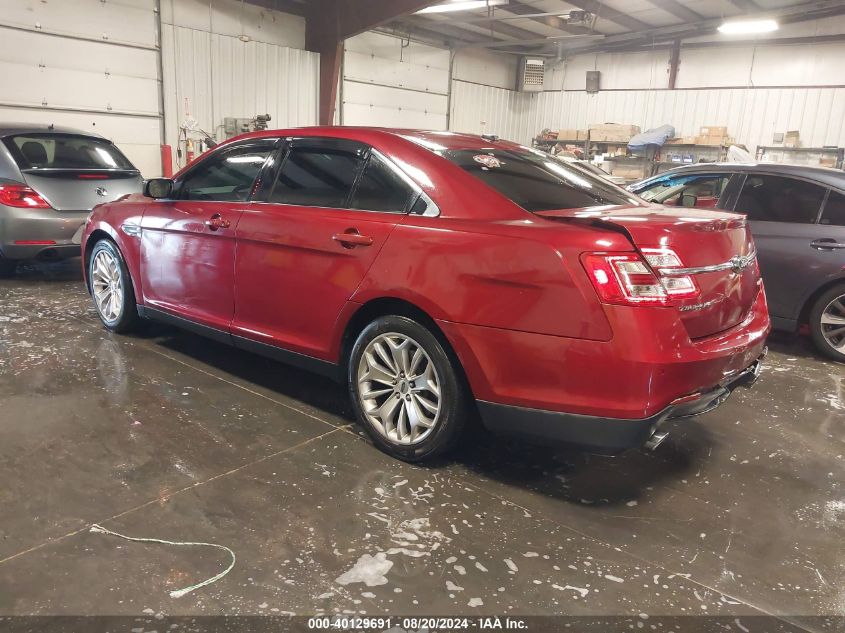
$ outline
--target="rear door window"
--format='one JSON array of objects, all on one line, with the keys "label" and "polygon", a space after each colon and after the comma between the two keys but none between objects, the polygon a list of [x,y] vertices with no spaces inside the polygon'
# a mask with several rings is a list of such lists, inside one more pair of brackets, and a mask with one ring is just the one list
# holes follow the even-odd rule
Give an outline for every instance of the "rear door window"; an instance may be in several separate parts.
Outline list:
[{"label": "rear door window", "polygon": [[845,195],[831,190],[828,198],[825,204],[823,212],[820,221],[821,224],[836,226],[845,226]]},{"label": "rear door window", "polygon": [[770,175],[754,175],[748,174],[735,206],[735,211],[746,214],[750,221],[758,221],[811,224],[816,222],[827,191],[823,186],[792,178]]},{"label": "rear door window", "polygon": [[3,140],[21,170],[40,169],[96,170],[136,170],[129,160],[109,141],[94,137],[60,134],[32,134],[10,136]]},{"label": "rear door window", "polygon": [[276,139],[265,139],[257,142],[253,141],[224,149],[202,160],[182,178],[179,188],[179,198],[184,200],[245,201],[249,199],[257,177],[275,144]]},{"label": "rear door window", "polygon": [[723,193],[730,179],[730,174],[696,174],[692,175],[679,175],[663,178],[653,183],[646,188],[638,191],[638,195],[648,201],[673,206],[705,208],[716,208]]},{"label": "rear door window", "polygon": [[523,152],[501,149],[479,150],[445,150],[440,154],[453,163],[528,211],[580,208],[601,205],[620,205],[643,204],[636,197],[611,183],[577,168],[565,164],[541,152]]},{"label": "rear door window", "polygon": [[305,206],[337,208],[346,208],[356,178],[364,162],[364,152],[349,151],[323,143],[311,147],[305,144],[291,148],[284,161],[268,201],[274,203]]},{"label": "rear door window", "polygon": [[406,210],[414,191],[396,170],[377,154],[373,151],[355,188],[350,204],[350,208],[373,211],[400,213]]}]

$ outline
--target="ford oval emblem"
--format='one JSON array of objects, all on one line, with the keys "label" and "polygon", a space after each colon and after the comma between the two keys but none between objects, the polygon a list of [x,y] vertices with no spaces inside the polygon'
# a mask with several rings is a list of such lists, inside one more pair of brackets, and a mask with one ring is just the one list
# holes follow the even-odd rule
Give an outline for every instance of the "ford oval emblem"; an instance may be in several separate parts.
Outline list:
[{"label": "ford oval emblem", "polygon": [[106,188],[100,186],[95,189],[95,193],[99,196],[105,197],[108,193],[107,189],[104,189]]}]

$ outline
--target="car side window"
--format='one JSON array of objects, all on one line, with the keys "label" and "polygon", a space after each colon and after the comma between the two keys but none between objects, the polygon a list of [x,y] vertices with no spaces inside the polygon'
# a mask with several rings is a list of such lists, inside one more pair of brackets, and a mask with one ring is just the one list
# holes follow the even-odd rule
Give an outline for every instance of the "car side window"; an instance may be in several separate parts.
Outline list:
[{"label": "car side window", "polygon": [[299,147],[295,146],[288,152],[269,198],[267,202],[294,205],[335,208],[345,208],[357,175],[364,161],[363,153],[319,146],[311,147],[306,145]]},{"label": "car side window", "polygon": [[210,156],[186,174],[180,185],[179,198],[186,200],[245,201],[249,199],[256,179],[268,156],[272,151],[275,140],[269,139],[256,143],[251,143],[222,150],[218,154]]},{"label": "car side window", "polygon": [[363,210],[400,213],[406,211],[409,200],[414,191],[401,176],[376,153],[372,153],[356,186],[350,202],[350,208]]},{"label": "car side window", "polygon": [[821,186],[793,178],[770,175],[748,175],[735,206],[735,211],[746,214],[749,220],[775,222],[811,224],[815,223],[827,190]]},{"label": "car side window", "polygon": [[828,198],[825,204],[823,212],[820,221],[821,224],[836,226],[845,226],[845,195],[831,190]]},{"label": "car side window", "polygon": [[730,179],[730,174],[701,174],[683,176],[679,175],[661,180],[644,190],[640,191],[638,195],[648,201],[673,206],[679,206],[705,208],[716,208],[722,194]]}]

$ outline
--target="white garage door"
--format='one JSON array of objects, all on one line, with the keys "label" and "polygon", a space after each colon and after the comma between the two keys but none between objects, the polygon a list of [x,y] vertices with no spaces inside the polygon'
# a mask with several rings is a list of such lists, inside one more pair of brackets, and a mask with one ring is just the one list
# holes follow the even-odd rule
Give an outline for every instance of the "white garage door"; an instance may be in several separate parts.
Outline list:
[{"label": "white garage door", "polygon": [[0,122],[54,123],[97,132],[115,142],[146,177],[160,175],[161,114],[159,101],[157,17],[154,0],[66,0],[46,2],[39,0],[0,0]]},{"label": "white garage door", "polygon": [[349,39],[345,43],[341,92],[341,121],[343,125],[361,125],[446,130],[448,126],[448,100],[450,53],[446,50],[407,41],[378,33],[368,32]]}]

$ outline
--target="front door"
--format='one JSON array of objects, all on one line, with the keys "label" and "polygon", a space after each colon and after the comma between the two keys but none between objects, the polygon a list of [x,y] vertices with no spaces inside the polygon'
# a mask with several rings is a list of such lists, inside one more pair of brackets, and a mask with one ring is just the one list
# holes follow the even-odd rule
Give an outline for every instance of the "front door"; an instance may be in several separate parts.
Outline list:
[{"label": "front door", "polygon": [[341,310],[360,284],[391,232],[409,208],[415,192],[394,166],[366,145],[348,140],[320,138],[301,138],[290,141],[273,186],[269,187],[262,202],[257,202],[244,212],[237,230],[238,245],[235,266],[235,296],[236,312],[231,334],[325,360],[336,360],[329,357],[333,330]]},{"label": "front door", "polygon": [[174,199],[154,201],[146,208],[142,222],[141,273],[145,306],[172,314],[218,330],[228,331],[234,312],[234,274],[235,232],[242,213],[247,206],[256,179],[275,143],[273,139],[248,140],[204,157],[174,185]]}]

